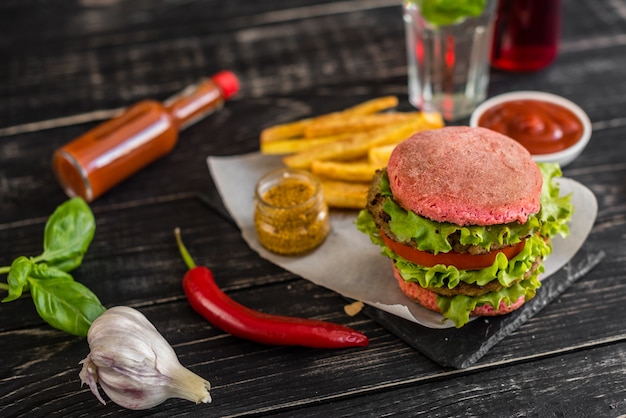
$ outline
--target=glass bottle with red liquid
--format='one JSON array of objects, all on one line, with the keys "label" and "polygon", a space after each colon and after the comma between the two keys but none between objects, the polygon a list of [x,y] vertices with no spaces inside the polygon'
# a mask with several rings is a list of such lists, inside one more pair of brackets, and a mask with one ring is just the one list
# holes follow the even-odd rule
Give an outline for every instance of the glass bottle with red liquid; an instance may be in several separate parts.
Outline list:
[{"label": "glass bottle with red liquid", "polygon": [[510,71],[533,71],[541,69],[550,64],[557,56],[561,25],[561,0],[499,0],[493,35],[493,41],[491,59],[491,64],[493,68]]},{"label": "glass bottle with red liquid", "polygon": [[154,100],[144,100],[128,108],[120,115],[101,124],[55,151],[52,163],[53,170],[64,191],[70,196],[81,196],[89,203],[120,182],[155,160],[171,151],[178,140],[179,132],[195,122],[221,108],[225,102],[239,90],[239,81],[231,71],[222,71],[188,88],[162,103]]}]

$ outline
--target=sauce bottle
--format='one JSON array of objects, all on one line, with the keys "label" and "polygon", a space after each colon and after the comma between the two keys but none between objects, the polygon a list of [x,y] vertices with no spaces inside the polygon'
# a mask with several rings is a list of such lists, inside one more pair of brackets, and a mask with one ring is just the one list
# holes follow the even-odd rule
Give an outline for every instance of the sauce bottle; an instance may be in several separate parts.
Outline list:
[{"label": "sauce bottle", "polygon": [[544,68],[553,61],[557,54],[561,27],[561,0],[499,0],[494,28],[491,58],[491,66],[497,69],[509,71],[534,71]]},{"label": "sauce bottle", "polygon": [[120,182],[155,160],[171,151],[175,145],[180,131],[222,107],[223,103],[239,91],[239,82],[235,75],[228,71],[222,71],[209,78],[189,87],[162,103],[152,100],[144,100],[130,107],[120,115],[103,123],[55,151],[52,163],[53,170],[64,191],[71,197],[80,196],[89,203]]}]

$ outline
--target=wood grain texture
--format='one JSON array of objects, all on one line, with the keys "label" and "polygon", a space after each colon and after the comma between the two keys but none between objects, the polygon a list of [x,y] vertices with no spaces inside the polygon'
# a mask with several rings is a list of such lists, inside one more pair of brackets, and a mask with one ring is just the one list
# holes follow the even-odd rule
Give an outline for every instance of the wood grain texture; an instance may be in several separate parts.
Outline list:
[{"label": "wood grain texture", "polygon": [[[626,7],[621,1],[563,1],[562,43],[557,61],[540,72],[521,74],[492,71],[489,95],[524,89],[551,91],[577,102],[590,116],[594,129],[591,142],[580,157],[563,171],[591,189],[599,201],[598,217],[587,244],[606,253],[604,261],[491,350],[471,368],[459,371],[441,367],[363,314],[348,318],[342,311],[346,300],[261,259],[245,244],[235,226],[197,196],[205,196],[219,209],[219,200],[205,162],[208,155],[229,155],[257,151],[259,131],[268,125],[337,110],[383,94],[398,94],[403,111],[411,109],[406,96],[406,62],[400,2],[393,0],[198,1],[192,0],[9,0],[0,3],[0,265],[8,265],[16,256],[40,254],[46,217],[66,198],[51,175],[50,160],[53,150],[92,127],[108,114],[144,98],[164,99],[199,78],[228,67],[242,78],[242,91],[221,111],[184,131],[175,150],[92,203],[97,223],[96,236],[75,278],[90,287],[107,306],[130,305],[142,310],[174,347],[182,363],[212,382],[214,403],[200,406],[174,399],[148,411],[127,411],[112,403],[102,406],[78,380],[79,362],[88,352],[87,342],[52,329],[38,317],[28,297],[0,305],[0,415],[4,417],[38,416],[380,416],[394,414],[409,416],[566,417],[615,417],[626,414],[626,225],[626,81]],[[236,300],[261,311],[329,320],[358,328],[372,339],[369,348],[329,350],[263,346],[225,335],[191,311],[179,284],[186,269],[177,252],[172,230],[181,226],[186,244],[197,262],[211,267],[220,286]]]}]

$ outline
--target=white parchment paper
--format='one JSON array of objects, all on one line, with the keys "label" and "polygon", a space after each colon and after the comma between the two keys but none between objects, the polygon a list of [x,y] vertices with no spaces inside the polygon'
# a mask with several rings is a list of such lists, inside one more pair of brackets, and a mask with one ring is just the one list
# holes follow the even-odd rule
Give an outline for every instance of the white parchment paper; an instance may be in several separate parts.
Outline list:
[{"label": "white parchment paper", "polygon": [[[227,157],[209,157],[207,161],[209,169],[225,205],[241,230],[242,236],[249,246],[262,257],[316,284],[332,290],[348,298],[358,300],[398,316],[431,328],[448,328],[454,326],[452,322],[444,319],[441,315],[423,308],[410,300],[400,291],[392,272],[390,260],[380,254],[380,248],[370,242],[369,237],[357,230],[354,223],[358,211],[331,211],[330,221],[331,231],[324,243],[312,253],[299,257],[287,257],[274,254],[264,249],[257,240],[253,218],[254,204],[254,189],[257,181],[266,173],[282,166],[279,156],[268,156],[257,153]],[[544,280],[565,265],[579,250],[594,224],[597,212],[597,201],[592,192],[583,185],[571,179],[561,178],[559,182],[561,187],[561,194],[573,194],[572,200],[575,210],[570,227],[570,235],[565,239],[558,237],[553,239],[553,252],[545,263],[545,272],[540,279]]]}]

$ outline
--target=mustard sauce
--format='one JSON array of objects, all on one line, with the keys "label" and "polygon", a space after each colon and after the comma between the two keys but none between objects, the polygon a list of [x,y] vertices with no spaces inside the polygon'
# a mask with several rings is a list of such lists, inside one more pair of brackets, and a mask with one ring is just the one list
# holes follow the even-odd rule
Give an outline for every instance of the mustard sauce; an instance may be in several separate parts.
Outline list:
[{"label": "mustard sauce", "polygon": [[318,180],[310,173],[300,170],[282,169],[270,173],[261,179],[257,185],[255,193],[255,212],[254,217],[257,236],[261,245],[270,251],[283,255],[294,255],[306,253],[319,246],[325,239],[329,231],[328,207],[324,200],[322,190]]}]

